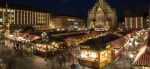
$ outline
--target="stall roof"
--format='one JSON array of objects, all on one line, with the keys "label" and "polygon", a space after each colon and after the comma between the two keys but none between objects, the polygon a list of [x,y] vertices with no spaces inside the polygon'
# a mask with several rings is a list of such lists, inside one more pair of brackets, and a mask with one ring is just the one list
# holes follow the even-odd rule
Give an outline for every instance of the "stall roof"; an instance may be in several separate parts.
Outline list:
[{"label": "stall roof", "polygon": [[106,34],[108,35],[100,36],[100,37],[88,40],[86,42],[79,44],[82,46],[86,45],[84,46],[90,46],[90,49],[97,50],[102,50],[106,48],[106,43],[108,43],[109,42],[117,39],[121,37],[116,36],[118,35],[112,34]]},{"label": "stall roof", "polygon": [[133,64],[138,65],[143,65],[150,66],[150,47],[146,46],[145,46],[141,48],[140,51],[135,58],[134,62],[133,63]]},{"label": "stall roof", "polygon": [[145,46],[141,47],[140,51],[139,52],[135,58],[134,62],[132,63],[136,65],[141,65],[150,66],[150,38],[148,38],[147,44]]}]

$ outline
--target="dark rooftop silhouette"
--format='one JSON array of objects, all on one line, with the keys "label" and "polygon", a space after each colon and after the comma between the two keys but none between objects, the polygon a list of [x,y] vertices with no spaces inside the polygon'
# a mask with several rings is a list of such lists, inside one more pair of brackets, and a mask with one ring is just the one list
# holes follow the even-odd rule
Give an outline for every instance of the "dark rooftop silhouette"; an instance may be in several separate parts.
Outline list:
[{"label": "dark rooftop silhouette", "polygon": [[90,49],[98,50],[102,50],[106,48],[106,43],[108,43],[109,42],[117,39],[121,37],[116,36],[118,35],[112,34],[106,34],[108,35],[98,37],[98,38],[91,39],[85,42],[80,44],[81,46],[84,45],[82,46],[86,45],[84,46],[90,46]]}]

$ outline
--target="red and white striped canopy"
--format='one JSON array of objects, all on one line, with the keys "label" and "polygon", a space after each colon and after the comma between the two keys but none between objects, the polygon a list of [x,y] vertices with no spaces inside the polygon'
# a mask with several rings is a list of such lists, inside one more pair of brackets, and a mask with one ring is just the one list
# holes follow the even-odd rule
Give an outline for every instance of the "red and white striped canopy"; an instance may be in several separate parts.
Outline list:
[{"label": "red and white striped canopy", "polygon": [[144,51],[148,50],[149,47],[145,46],[141,48],[139,53],[137,55],[133,63],[135,65],[143,65],[150,66],[150,54],[149,54]]},{"label": "red and white striped canopy", "polygon": [[142,54],[138,60],[133,63],[136,65],[145,65],[150,66],[150,55],[145,53],[143,54]]}]

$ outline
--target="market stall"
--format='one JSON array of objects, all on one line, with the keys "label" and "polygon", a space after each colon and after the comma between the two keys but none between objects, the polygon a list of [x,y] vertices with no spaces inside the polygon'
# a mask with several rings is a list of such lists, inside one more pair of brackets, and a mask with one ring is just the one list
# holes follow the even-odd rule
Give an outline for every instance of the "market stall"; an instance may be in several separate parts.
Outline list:
[{"label": "market stall", "polygon": [[115,35],[113,34],[110,34],[102,36],[92,39],[88,40],[85,42],[80,44],[81,48],[80,46],[80,52],[81,54],[80,59],[80,63],[81,65],[93,68],[102,68],[106,66],[107,64],[111,63],[112,59],[112,49],[108,48],[105,47],[107,47],[106,43],[113,41],[114,39],[118,39],[119,38]]},{"label": "market stall", "polygon": [[98,50],[93,50],[87,47],[82,46],[81,49],[81,53],[80,62],[82,65],[94,68],[101,68],[110,63],[111,61],[111,54],[112,54],[110,49]]}]

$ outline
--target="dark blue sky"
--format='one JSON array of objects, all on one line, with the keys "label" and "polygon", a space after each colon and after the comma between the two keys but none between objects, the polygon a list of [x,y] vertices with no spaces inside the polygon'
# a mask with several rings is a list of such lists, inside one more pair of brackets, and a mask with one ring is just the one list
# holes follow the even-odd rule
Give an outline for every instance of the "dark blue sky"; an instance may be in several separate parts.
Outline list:
[{"label": "dark blue sky", "polygon": [[[6,1],[9,2],[9,3],[28,6],[39,8],[44,10],[50,12],[55,15],[68,15],[75,16],[83,18],[86,18],[87,17],[87,13],[88,9],[89,9],[93,6],[96,1],[97,0],[8,0]],[[148,9],[150,1],[150,0],[105,0],[114,8],[116,8],[117,12],[117,13],[119,17],[122,16],[123,11],[126,10],[136,10],[147,11],[148,13]],[[0,2],[1,2],[5,1],[7,0],[3,0],[0,0]]]}]

